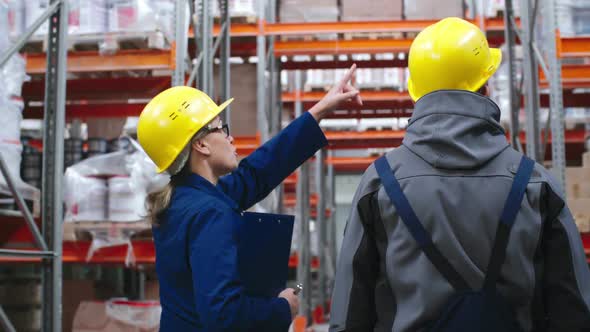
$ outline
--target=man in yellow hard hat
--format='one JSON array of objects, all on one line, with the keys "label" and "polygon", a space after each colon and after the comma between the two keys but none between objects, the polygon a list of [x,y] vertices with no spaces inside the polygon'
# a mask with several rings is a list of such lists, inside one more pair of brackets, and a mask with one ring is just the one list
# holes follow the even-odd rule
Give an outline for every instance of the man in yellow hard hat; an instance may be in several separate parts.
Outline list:
[{"label": "man in yellow hard hat", "polygon": [[[148,195],[148,216],[154,224],[153,233],[162,309],[160,331],[228,332],[249,331],[286,332],[298,309],[298,297],[293,289],[284,289],[293,223],[290,216],[244,212],[265,197],[289,175],[328,142],[318,123],[342,103],[350,99],[362,104],[358,91],[349,84],[356,67],[354,65],[341,80],[316,105],[239,163],[236,149],[227,124],[221,123],[220,114],[231,100],[218,106],[207,94],[190,87],[173,87],[162,92],[150,101],[139,117],[138,128],[139,143],[161,172],[167,171],[171,176],[169,185]],[[255,231],[244,231],[246,225],[256,225]]]},{"label": "man in yellow hard hat", "polygon": [[487,95],[486,83],[501,63],[501,51],[489,47],[485,35],[477,26],[458,18],[446,18],[424,29],[414,40],[409,53],[409,92],[416,105],[401,147],[385,154],[367,169],[357,190],[347,224],[339,260],[332,300],[330,331],[413,331],[588,331],[590,327],[590,273],[578,231],[560,188],[547,170],[510,147],[500,122],[500,109]]}]

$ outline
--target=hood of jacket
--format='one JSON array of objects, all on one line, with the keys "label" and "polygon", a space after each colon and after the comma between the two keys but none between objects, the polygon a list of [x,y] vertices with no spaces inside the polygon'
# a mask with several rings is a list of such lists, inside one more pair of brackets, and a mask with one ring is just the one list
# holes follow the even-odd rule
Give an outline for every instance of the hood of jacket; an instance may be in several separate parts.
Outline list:
[{"label": "hood of jacket", "polygon": [[431,93],[423,97],[416,103],[414,111],[407,128],[403,142],[405,146],[435,168],[450,169],[469,169],[478,168],[496,156],[509,146],[505,133],[500,124],[500,109],[492,100],[482,95],[468,91],[452,90],[444,90]]}]

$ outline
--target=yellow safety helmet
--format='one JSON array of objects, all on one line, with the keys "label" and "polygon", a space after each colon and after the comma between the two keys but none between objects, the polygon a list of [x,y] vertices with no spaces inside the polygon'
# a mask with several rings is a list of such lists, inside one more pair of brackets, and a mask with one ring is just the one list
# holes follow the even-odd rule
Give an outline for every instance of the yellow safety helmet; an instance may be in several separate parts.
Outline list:
[{"label": "yellow safety helmet", "polygon": [[140,115],[137,128],[138,142],[156,165],[158,173],[165,171],[175,160],[192,137],[218,115],[232,102],[233,98],[218,106],[208,95],[201,91],[191,87],[177,86],[168,89],[160,93],[147,104]]},{"label": "yellow safety helmet", "polygon": [[476,91],[483,86],[494,73],[500,65],[502,56],[499,49],[489,47],[486,37],[482,31],[472,23],[456,17],[450,17],[439,21],[420,32],[413,42],[409,52],[409,69],[410,75],[408,83],[409,94],[414,101],[431,92],[443,89]]}]

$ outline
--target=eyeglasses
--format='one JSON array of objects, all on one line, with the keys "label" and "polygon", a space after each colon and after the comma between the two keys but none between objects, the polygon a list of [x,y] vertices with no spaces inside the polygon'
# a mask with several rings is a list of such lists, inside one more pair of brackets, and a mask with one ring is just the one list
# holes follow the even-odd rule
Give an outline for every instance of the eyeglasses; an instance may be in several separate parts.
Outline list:
[{"label": "eyeglasses", "polygon": [[210,133],[215,132],[219,132],[223,131],[225,134],[225,135],[227,139],[230,135],[229,126],[228,124],[224,124],[214,127],[210,127],[206,130]]}]

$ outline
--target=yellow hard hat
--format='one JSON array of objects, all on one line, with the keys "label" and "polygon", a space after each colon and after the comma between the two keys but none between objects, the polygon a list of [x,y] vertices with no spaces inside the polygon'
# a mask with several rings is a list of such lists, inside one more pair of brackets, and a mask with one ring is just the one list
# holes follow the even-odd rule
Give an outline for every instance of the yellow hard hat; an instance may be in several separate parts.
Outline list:
[{"label": "yellow hard hat", "polygon": [[449,89],[454,90],[466,90],[474,92],[481,88],[494,73],[500,65],[502,56],[499,49],[489,47],[486,37],[482,31],[472,23],[456,17],[443,19],[420,32],[411,45],[408,63],[410,75],[408,83],[409,94],[414,101],[433,91]]},{"label": "yellow hard hat", "polygon": [[168,89],[160,93],[147,104],[140,115],[137,127],[138,142],[155,164],[159,173],[165,171],[175,160],[192,137],[226,108],[232,102],[233,98],[218,106],[208,95],[201,91],[191,87],[177,86]]}]

